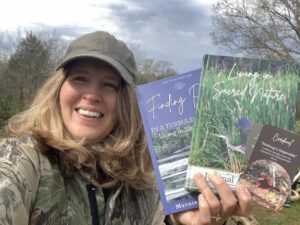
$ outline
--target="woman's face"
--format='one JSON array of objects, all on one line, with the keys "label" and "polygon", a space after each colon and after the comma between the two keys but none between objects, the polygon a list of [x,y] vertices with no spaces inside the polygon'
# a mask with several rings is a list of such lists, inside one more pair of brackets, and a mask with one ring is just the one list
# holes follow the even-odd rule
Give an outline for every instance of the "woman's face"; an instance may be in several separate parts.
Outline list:
[{"label": "woman's face", "polygon": [[60,90],[59,101],[64,125],[68,132],[76,139],[84,138],[92,141],[99,140],[107,136],[112,130],[116,122],[117,100],[118,90],[120,89],[122,81],[120,76],[112,67],[97,60],[86,59],[77,61],[70,71]]}]

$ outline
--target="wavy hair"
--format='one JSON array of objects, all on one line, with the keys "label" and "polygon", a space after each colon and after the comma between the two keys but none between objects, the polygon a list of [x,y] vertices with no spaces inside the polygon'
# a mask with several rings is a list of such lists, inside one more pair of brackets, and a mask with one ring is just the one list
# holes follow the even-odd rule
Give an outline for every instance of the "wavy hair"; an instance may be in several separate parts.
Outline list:
[{"label": "wavy hair", "polygon": [[118,94],[117,111],[117,118],[116,125],[110,134],[105,138],[96,143],[90,143],[84,140],[74,140],[65,128],[63,124],[59,103],[59,94],[61,87],[67,76],[66,70],[60,69],[51,76],[48,79],[39,90],[28,109],[10,118],[5,129],[7,135],[17,137],[30,132],[34,135],[40,145],[39,149],[50,158],[59,159],[59,164],[64,175],[68,176],[72,174],[75,168],[81,168],[84,170],[105,187],[112,187],[121,182],[126,182],[134,188],[139,189],[154,187],[154,177],[145,136],[137,103],[133,85],[123,84],[120,89]]}]

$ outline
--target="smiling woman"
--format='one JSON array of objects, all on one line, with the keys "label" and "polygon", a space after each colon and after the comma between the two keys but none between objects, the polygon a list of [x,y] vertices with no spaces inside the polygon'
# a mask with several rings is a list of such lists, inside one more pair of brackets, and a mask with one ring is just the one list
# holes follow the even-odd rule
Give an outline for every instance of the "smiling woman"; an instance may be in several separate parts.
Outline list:
[{"label": "smiling woman", "polygon": [[199,187],[201,204],[198,210],[190,211],[170,216],[163,215],[159,196],[155,186],[154,177],[148,152],[134,89],[134,82],[137,71],[133,54],[123,42],[106,32],[98,31],[81,36],[71,42],[63,61],[40,89],[29,108],[11,118],[6,126],[5,138],[0,139],[0,224],[36,225],[60,225],[58,224],[80,225],[161,225],[166,223],[183,224],[207,224],[222,225],[232,214],[247,215],[251,210],[251,196],[244,188],[237,189],[237,199],[218,175],[210,179],[219,192],[219,198],[213,193],[204,179],[199,176],[194,179]]},{"label": "smiling woman", "polygon": [[[148,220],[158,221],[163,219],[160,209],[158,193],[154,190],[153,173],[141,124],[133,86],[132,84],[136,74],[135,62],[132,53],[125,44],[106,32],[95,32],[83,36],[73,41],[70,45],[63,62],[41,88],[29,108],[10,119],[6,127],[6,138],[0,139],[0,207],[5,206],[5,211],[0,213],[0,222],[16,224],[59,224],[64,223],[71,224],[103,224],[104,220],[109,220],[111,224],[134,224],[146,224]],[[128,217],[138,204],[141,211],[135,218]],[[153,209],[146,216],[143,212],[147,206]],[[11,193],[9,199],[7,199],[7,193]],[[121,207],[124,201],[127,207]]]},{"label": "smiling woman", "polygon": [[59,98],[63,122],[68,132],[74,137],[79,139],[84,138],[88,140],[100,140],[106,137],[112,130],[116,123],[117,102],[118,94],[122,84],[122,80],[117,71],[107,64],[101,61],[93,59],[83,59],[68,66],[69,72],[67,77],[61,88]]}]

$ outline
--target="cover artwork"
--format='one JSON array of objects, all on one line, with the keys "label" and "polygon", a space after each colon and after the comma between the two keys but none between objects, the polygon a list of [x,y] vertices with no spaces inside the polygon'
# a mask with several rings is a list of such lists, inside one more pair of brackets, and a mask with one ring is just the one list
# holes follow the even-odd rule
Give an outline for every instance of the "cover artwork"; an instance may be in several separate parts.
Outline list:
[{"label": "cover artwork", "polygon": [[240,183],[246,186],[253,196],[253,199],[259,204],[276,211],[282,208],[286,200],[288,194],[291,189],[292,182],[297,172],[297,169],[300,163],[299,149],[300,143],[300,136],[294,133],[286,131],[270,125],[264,125],[261,130],[259,136],[245,170],[241,176]]},{"label": "cover artwork", "polygon": [[190,195],[185,189],[185,182],[187,165],[193,126],[194,122],[194,117],[199,87],[200,69],[144,84],[136,87],[137,96],[150,153],[165,215],[198,207],[197,196]]},{"label": "cover artwork", "polygon": [[240,173],[245,169],[246,161],[245,153],[249,157],[247,153],[247,141],[249,132],[253,124],[270,124],[286,130],[294,130],[296,118],[296,105],[299,75],[299,65],[287,62],[245,58],[206,55],[204,57],[199,92],[198,104],[189,157],[186,188],[190,190],[195,190],[195,185],[192,179],[193,175],[196,171],[200,171],[206,177],[209,172],[216,169],[234,191],[239,180]]}]

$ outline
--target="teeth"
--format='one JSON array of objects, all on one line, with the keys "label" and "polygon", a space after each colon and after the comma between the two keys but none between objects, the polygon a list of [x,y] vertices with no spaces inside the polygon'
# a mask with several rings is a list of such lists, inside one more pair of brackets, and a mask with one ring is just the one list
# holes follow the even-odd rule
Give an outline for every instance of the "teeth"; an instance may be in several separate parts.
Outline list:
[{"label": "teeth", "polygon": [[82,109],[79,109],[78,112],[80,115],[88,116],[93,117],[99,118],[100,117],[100,113],[99,112],[95,112]]}]

